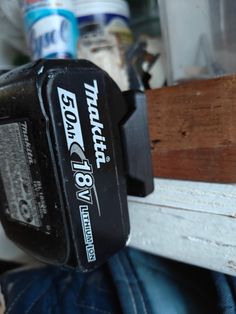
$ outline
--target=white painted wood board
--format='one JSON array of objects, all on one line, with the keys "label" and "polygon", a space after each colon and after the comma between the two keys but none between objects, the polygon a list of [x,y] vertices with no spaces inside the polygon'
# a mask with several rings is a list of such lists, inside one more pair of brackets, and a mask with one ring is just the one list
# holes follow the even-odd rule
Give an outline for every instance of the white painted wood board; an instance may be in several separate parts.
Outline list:
[{"label": "white painted wood board", "polygon": [[132,235],[130,245],[148,252],[180,261],[229,274],[236,275],[236,185],[215,184],[174,180],[167,180],[155,179],[155,192],[146,198],[139,198],[129,197],[129,204]]},{"label": "white painted wood board", "polygon": [[[191,264],[233,275],[236,275],[236,185],[216,184],[174,180],[155,179],[155,192],[145,198],[128,197],[131,225],[131,235],[130,246],[155,254]],[[27,261],[28,259],[23,252],[14,246],[11,242],[7,240],[0,225],[0,259],[20,261]]]}]

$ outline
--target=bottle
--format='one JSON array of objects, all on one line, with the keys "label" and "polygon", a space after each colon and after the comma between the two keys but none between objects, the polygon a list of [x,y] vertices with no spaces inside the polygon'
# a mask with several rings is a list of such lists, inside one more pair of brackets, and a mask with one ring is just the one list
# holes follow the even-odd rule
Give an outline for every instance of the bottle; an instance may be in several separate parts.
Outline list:
[{"label": "bottle", "polygon": [[32,60],[36,60],[42,58],[77,58],[77,42],[78,34],[76,18],[73,11],[73,3],[69,0],[24,0],[22,4],[26,37]]},{"label": "bottle", "polygon": [[126,60],[126,53],[133,41],[131,30],[129,26],[130,11],[127,2],[123,0],[92,0],[88,1],[82,0],[74,0],[75,12],[77,18],[80,37],[78,41],[78,57],[88,59],[106,71],[113,78],[122,91],[130,89],[130,85]]}]

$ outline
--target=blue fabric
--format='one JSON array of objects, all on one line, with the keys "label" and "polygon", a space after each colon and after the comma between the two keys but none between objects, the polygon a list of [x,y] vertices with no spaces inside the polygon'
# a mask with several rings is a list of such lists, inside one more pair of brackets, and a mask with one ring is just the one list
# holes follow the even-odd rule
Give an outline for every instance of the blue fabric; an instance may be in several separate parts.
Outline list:
[{"label": "blue fabric", "polygon": [[121,313],[130,314],[208,314],[230,314],[235,313],[236,282],[235,278],[178,263],[131,249],[125,249],[110,259],[107,264],[91,273],[83,274],[77,273],[71,270],[64,270],[56,267],[46,266],[42,268],[30,270],[18,270],[6,273],[0,278],[0,282],[7,306],[7,313],[14,314],[46,314],[50,313],[57,314],[72,314],[76,313],[97,314]]},{"label": "blue fabric", "polygon": [[134,267],[130,258],[128,254],[129,250],[126,249],[113,257],[109,262],[110,271],[117,290],[119,300],[122,307],[123,313],[131,314],[142,313],[152,313],[151,307],[146,294],[145,293],[143,286],[136,273]]},{"label": "blue fabric", "polygon": [[214,281],[216,288],[218,299],[217,297],[218,303],[217,301],[219,313],[230,314],[235,314],[236,312],[236,278],[219,273],[215,272],[212,272],[213,281]]},{"label": "blue fabric", "polygon": [[59,313],[67,313],[71,314],[76,313],[105,313],[121,313],[119,302],[114,291],[115,289],[108,272],[107,266],[88,274],[79,274],[72,271],[68,271],[53,267],[45,267],[41,269],[33,270],[18,271],[13,273],[6,274],[1,280],[3,294],[6,299],[7,309],[7,313],[16,314],[30,313],[34,314]]},{"label": "blue fabric", "polygon": [[5,295],[7,307],[7,313],[15,314],[24,313],[34,314],[59,313],[67,313],[71,314],[76,313],[102,313],[106,314],[113,313],[142,314],[152,313],[148,301],[145,299],[144,294],[131,264],[126,249],[112,258],[108,264],[91,273],[85,274],[77,273],[71,270],[63,270],[57,267],[47,266],[40,269],[28,270],[20,270],[5,274],[0,280],[4,296]]},{"label": "blue fabric", "polygon": [[202,269],[175,262],[162,258],[147,254],[144,254],[135,250],[130,250],[128,253],[132,260],[133,266],[148,298],[153,313],[162,314],[194,314],[217,313],[217,301],[215,287],[210,275],[210,272]]}]

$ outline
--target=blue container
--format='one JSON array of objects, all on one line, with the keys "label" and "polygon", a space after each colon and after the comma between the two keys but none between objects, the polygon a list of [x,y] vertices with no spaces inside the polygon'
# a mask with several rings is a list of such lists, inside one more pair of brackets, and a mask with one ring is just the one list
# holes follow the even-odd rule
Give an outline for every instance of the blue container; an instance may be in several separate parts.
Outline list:
[{"label": "blue container", "polygon": [[76,18],[74,14],[72,2],[68,0],[25,0],[23,6],[25,29],[28,46],[31,54],[31,59],[36,60],[42,58],[77,58],[77,50],[78,30]]}]

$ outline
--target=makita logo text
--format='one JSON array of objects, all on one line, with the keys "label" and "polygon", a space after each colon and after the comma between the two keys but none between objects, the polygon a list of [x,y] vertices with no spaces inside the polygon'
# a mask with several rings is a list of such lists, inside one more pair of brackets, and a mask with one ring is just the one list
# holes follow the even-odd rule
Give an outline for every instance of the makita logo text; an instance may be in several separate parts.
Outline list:
[{"label": "makita logo text", "polygon": [[28,127],[26,122],[22,122],[21,124],[22,136],[23,134],[25,149],[27,154],[28,160],[30,165],[34,163],[34,161],[32,149],[29,139],[28,131]]},{"label": "makita logo text", "polygon": [[105,152],[107,148],[106,143],[105,145],[106,140],[102,133],[103,128],[104,130],[104,126],[100,121],[100,119],[98,109],[98,93],[99,95],[98,89],[97,80],[93,80],[93,85],[85,84],[87,83],[84,84],[86,96],[87,96],[87,102],[89,114],[90,123],[92,127],[91,131],[92,131],[93,140],[96,160],[96,164],[98,169],[101,168],[101,165],[106,163],[106,159]]}]

